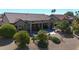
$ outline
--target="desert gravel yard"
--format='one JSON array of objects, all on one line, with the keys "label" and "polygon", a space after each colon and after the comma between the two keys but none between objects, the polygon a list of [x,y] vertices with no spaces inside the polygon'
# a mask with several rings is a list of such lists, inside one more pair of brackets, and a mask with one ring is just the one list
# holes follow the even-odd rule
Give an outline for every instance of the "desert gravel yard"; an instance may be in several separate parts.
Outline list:
[{"label": "desert gravel yard", "polygon": [[[75,37],[74,38],[63,38],[63,40],[62,39],[60,44],[56,44],[51,41],[50,40],[48,41],[49,42],[48,50],[79,50],[79,40]],[[0,50],[16,50],[17,47],[16,44],[14,43],[14,41],[8,44],[3,46],[0,46]],[[39,50],[39,49],[36,44],[33,43],[33,41],[31,40],[30,44],[28,46],[29,49],[28,50]],[[59,34],[54,34],[56,36],[60,38],[62,38]],[[26,50],[27,50],[27,49]]]},{"label": "desert gravel yard", "polygon": [[1,50],[13,50],[17,48],[16,44],[13,42],[5,46],[1,46],[0,49]]},{"label": "desert gravel yard", "polygon": [[79,40],[75,38],[70,38],[72,39],[68,38],[70,39],[66,38],[68,39],[64,38],[63,41],[64,42],[60,42],[62,43],[58,45],[53,43],[50,41],[48,42],[50,42],[49,45],[49,49],[52,50],[74,50],[79,49]]},{"label": "desert gravel yard", "polygon": [[[78,50],[79,48],[79,40],[75,37],[73,38],[63,38],[63,40],[62,39],[60,44],[56,44],[49,40],[49,42],[48,40],[49,44],[48,49],[51,50]],[[29,46],[30,49],[33,50],[38,50],[38,47],[34,44],[33,44],[32,40]],[[62,38],[59,34],[54,34],[54,36],[56,36],[60,38]]]}]

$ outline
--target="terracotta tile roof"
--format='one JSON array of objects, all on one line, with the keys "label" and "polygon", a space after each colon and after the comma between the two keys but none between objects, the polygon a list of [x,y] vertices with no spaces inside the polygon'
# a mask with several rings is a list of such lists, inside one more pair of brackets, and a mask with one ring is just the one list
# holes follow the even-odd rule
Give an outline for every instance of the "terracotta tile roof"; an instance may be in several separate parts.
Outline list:
[{"label": "terracotta tile roof", "polygon": [[74,19],[74,16],[66,16],[62,14],[55,14],[52,16],[54,16],[59,19],[62,20],[65,18],[65,19],[72,20]]},{"label": "terracotta tile roof", "polygon": [[7,17],[10,23],[14,23],[18,21],[18,19],[20,19],[24,21],[38,21],[45,20],[49,20],[49,16],[44,14],[33,14],[21,13],[5,13],[5,14]]},{"label": "terracotta tile roof", "polygon": [[54,16],[61,20],[63,20],[65,16],[61,14],[54,14]]}]

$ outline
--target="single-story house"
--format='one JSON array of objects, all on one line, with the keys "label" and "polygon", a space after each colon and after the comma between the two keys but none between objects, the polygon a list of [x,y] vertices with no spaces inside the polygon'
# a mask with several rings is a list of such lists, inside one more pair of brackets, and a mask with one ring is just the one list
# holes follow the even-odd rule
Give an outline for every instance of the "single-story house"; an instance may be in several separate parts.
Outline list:
[{"label": "single-story house", "polygon": [[54,20],[55,18],[55,20],[58,19],[63,19],[64,17],[64,15],[53,15],[52,18],[48,15],[42,14],[36,14],[22,13],[6,13],[2,14],[2,17],[0,19],[0,24],[9,23],[14,24],[16,26],[17,30],[26,30],[30,32],[31,33],[33,32],[31,31],[36,31],[40,29],[52,29],[52,24]]},{"label": "single-story house", "polygon": [[15,25],[18,31],[19,30],[26,30],[30,32],[31,33],[33,31],[39,30],[39,29],[52,28],[52,24],[53,20],[51,20],[49,16],[44,14],[34,14],[20,13],[4,13],[2,19],[2,24],[6,23],[10,23]]}]

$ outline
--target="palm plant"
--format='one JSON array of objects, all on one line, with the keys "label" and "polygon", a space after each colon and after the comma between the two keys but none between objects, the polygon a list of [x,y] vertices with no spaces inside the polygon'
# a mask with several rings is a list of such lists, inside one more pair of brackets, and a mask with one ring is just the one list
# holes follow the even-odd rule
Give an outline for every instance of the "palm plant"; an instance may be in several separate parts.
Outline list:
[{"label": "palm plant", "polygon": [[52,9],[51,12],[51,13],[55,13],[56,11],[56,9]]}]

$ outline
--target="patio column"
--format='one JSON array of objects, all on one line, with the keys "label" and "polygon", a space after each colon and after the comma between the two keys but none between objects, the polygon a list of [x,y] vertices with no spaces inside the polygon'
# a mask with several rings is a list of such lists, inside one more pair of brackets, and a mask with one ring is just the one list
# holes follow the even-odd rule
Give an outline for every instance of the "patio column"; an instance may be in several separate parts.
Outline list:
[{"label": "patio column", "polygon": [[50,29],[50,23],[48,23],[48,29]]},{"label": "patio column", "polygon": [[41,29],[43,29],[43,23],[41,23]]},{"label": "patio column", "polygon": [[30,35],[32,32],[32,23],[30,21]]},{"label": "patio column", "polygon": [[38,25],[39,29],[40,27],[40,22]]}]

